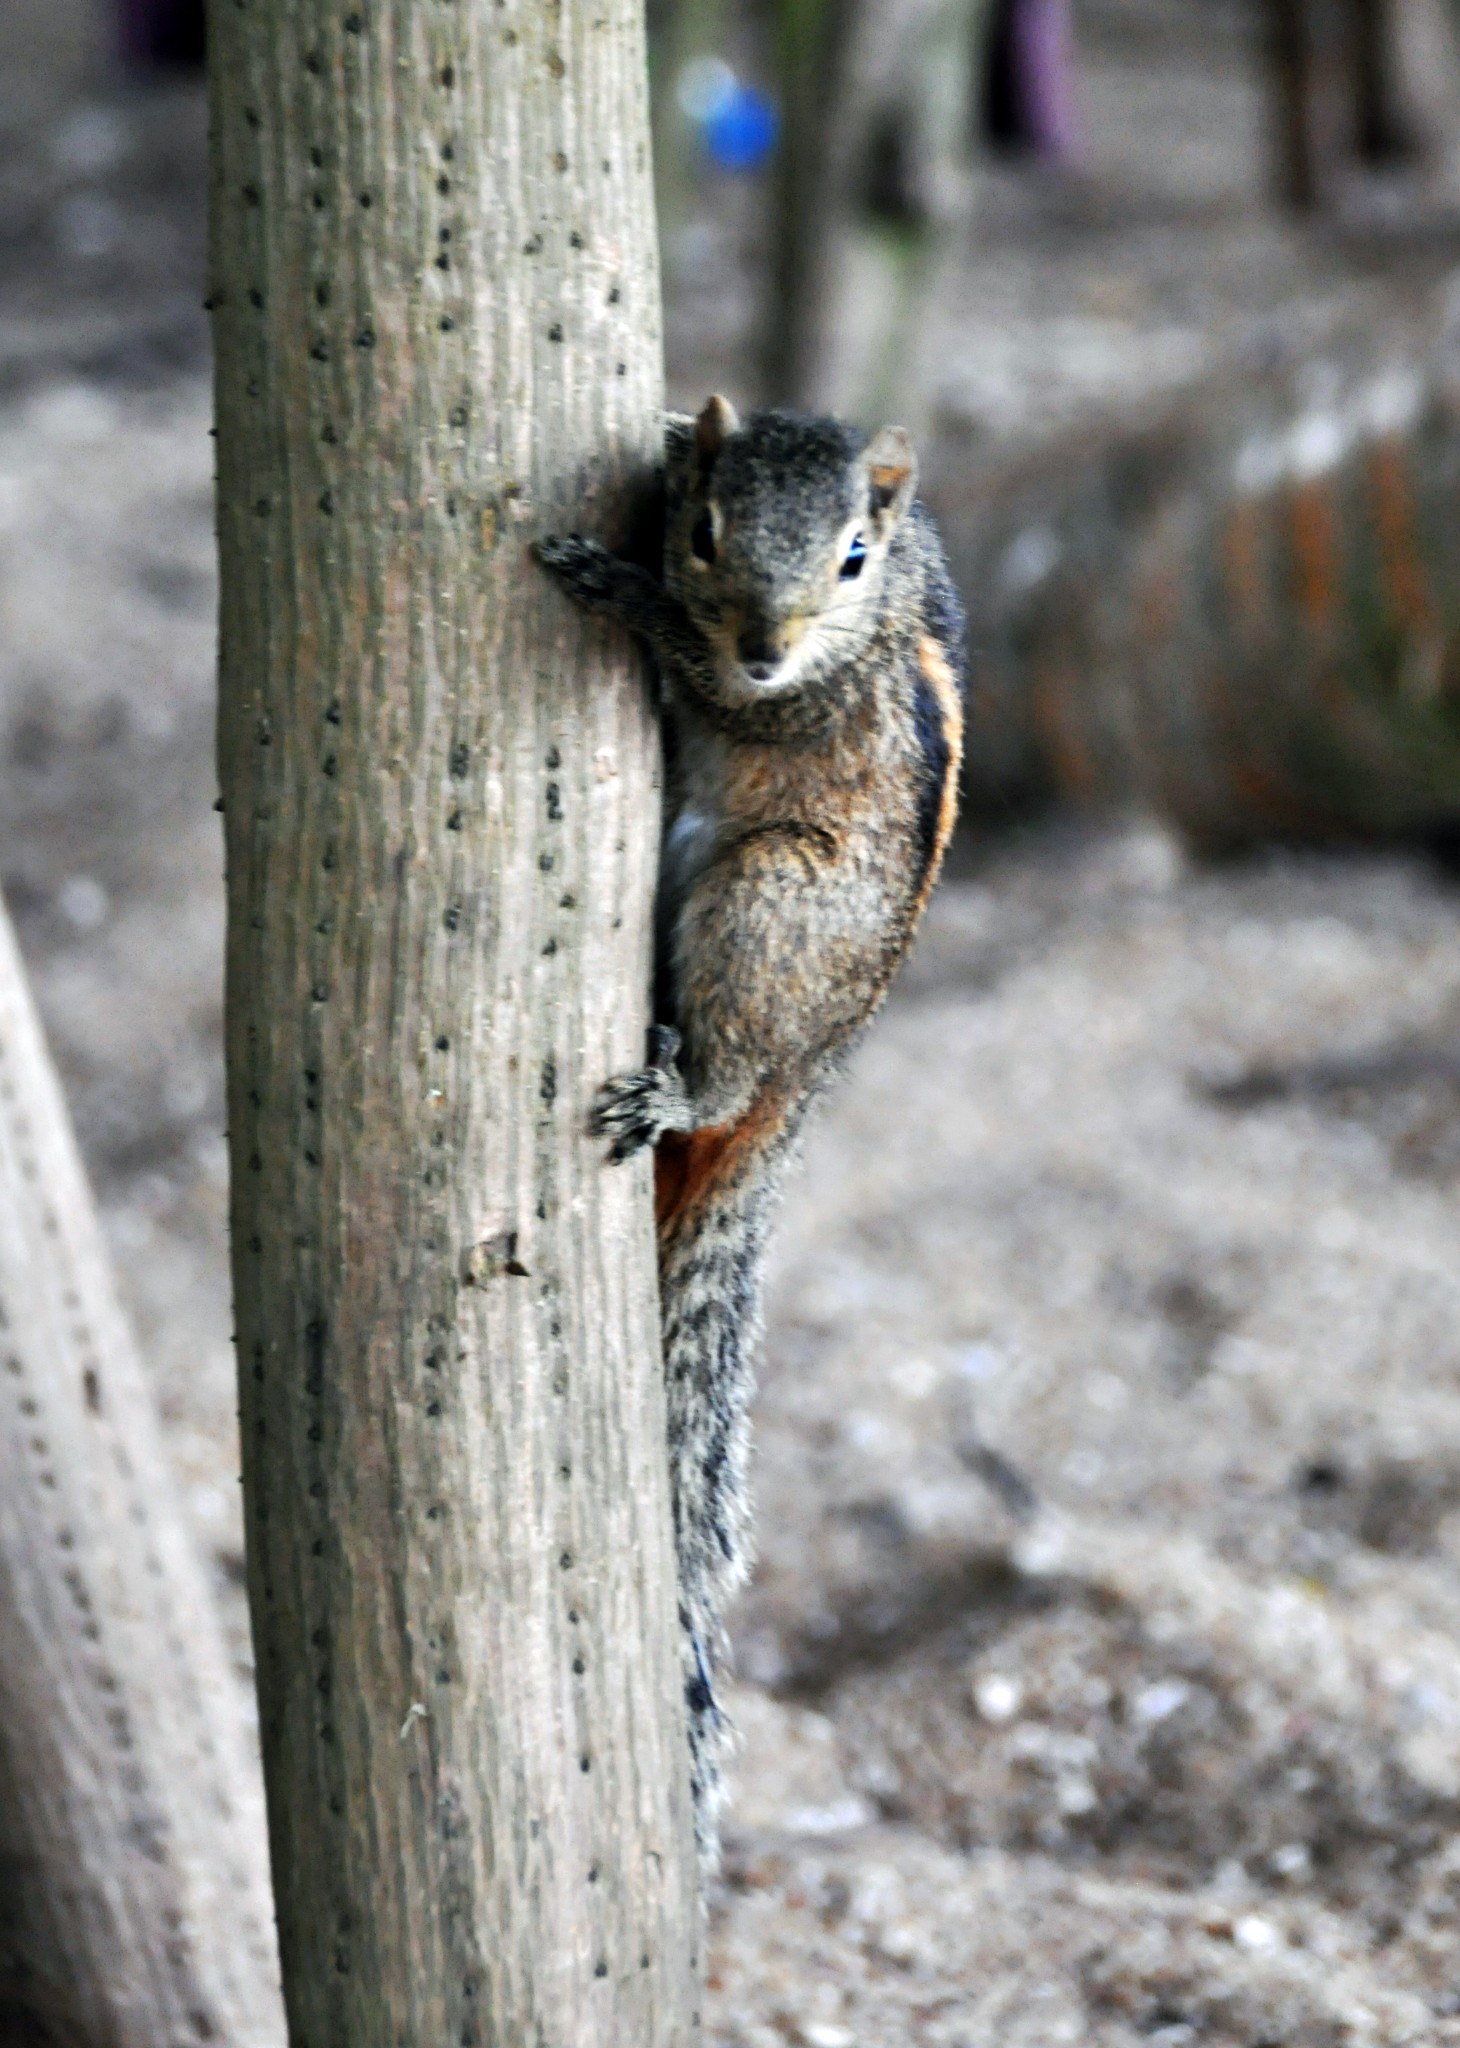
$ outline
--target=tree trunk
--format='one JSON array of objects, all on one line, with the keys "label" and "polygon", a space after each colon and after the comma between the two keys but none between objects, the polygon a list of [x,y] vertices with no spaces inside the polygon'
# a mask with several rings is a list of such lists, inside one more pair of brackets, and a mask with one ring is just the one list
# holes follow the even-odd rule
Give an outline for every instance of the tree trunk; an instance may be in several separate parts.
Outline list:
[{"label": "tree trunk", "polygon": [[1380,167],[1410,160],[1419,154],[1418,135],[1403,103],[1400,64],[1401,27],[1398,18],[1399,0],[1351,0],[1353,15],[1353,48],[1358,146],[1364,163]]},{"label": "tree trunk", "polygon": [[968,448],[944,439],[927,481],[956,573],[977,621],[968,757],[973,809],[1045,787],[1085,801],[1149,807],[1202,843],[1460,833],[1460,577],[1453,540],[1460,503],[1460,368],[1443,279],[1426,293],[1400,292],[1386,279],[1325,324],[1294,327],[1260,377],[1246,358],[1100,436],[1087,428],[1053,440],[1001,474],[980,471]]},{"label": "tree trunk", "polygon": [[1414,143],[1402,104],[1396,68],[1398,52],[1393,0],[1268,0],[1268,40],[1279,197],[1292,208],[1311,209],[1331,201],[1357,167],[1383,165],[1413,154]]},{"label": "tree trunk", "polygon": [[662,365],[640,0],[492,7],[414,0],[214,0],[212,233],[222,578],[220,759],[227,822],[229,1116],[249,1573],[285,1991],[294,2048],[686,2043],[693,2035],[698,1921],[681,1701],[647,1161],[610,1171],[584,1120],[602,1080],[643,1060],[658,819],[656,730],[639,663],[619,634],[576,613],[527,556],[530,535],[615,525],[661,443]]},{"label": "tree trunk", "polygon": [[845,195],[837,190],[838,171],[849,172],[851,154],[841,119],[848,80],[848,66],[869,0],[781,0],[773,10],[782,119],[775,169],[773,245],[768,268],[763,377],[769,402],[812,408],[823,402],[825,338],[830,299],[835,291]]},{"label": "tree trunk", "polygon": [[1271,95],[1277,193],[1281,202],[1296,210],[1311,210],[1325,203],[1357,147],[1356,112],[1352,97],[1351,46],[1348,0],[1267,0],[1268,66]]},{"label": "tree trunk", "polygon": [[847,414],[874,428],[891,416],[912,427],[921,419],[925,360],[920,331],[945,263],[967,222],[972,189],[971,156],[987,0],[783,0],[777,11],[779,72],[785,116],[776,180],[775,228],[765,321],[765,384],[773,401]]},{"label": "tree trunk", "polygon": [[672,288],[674,237],[693,211],[697,145],[688,120],[677,101],[676,90],[685,65],[694,58],[717,54],[722,36],[726,0],[665,0],[649,9],[651,104],[656,200],[666,268]]},{"label": "tree trunk", "polygon": [[990,143],[1007,149],[1028,151],[1038,159],[1058,164],[1071,162],[1076,150],[1074,31],[1069,0],[996,0],[989,25],[983,85],[984,131]]},{"label": "tree trunk", "polygon": [[177,1511],[147,1388],[117,1304],[80,1160],[5,914],[0,906],[0,2040],[37,2048],[141,2048],[214,2041],[236,2048],[274,2048],[282,2037],[258,1769],[248,1758],[217,1617]]}]

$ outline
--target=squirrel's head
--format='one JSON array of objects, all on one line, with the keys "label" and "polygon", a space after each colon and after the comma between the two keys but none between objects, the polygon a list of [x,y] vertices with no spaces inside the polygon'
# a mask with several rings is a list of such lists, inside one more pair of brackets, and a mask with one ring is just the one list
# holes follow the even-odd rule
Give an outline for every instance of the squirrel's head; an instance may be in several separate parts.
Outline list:
[{"label": "squirrel's head", "polygon": [[710,397],[693,426],[666,539],[665,578],[714,650],[719,683],[730,701],[745,702],[786,691],[855,657],[878,625],[888,548],[915,494],[917,469],[909,438],[901,428],[886,427],[870,441],[842,422],[769,410],[752,414],[742,423],[724,397]]}]

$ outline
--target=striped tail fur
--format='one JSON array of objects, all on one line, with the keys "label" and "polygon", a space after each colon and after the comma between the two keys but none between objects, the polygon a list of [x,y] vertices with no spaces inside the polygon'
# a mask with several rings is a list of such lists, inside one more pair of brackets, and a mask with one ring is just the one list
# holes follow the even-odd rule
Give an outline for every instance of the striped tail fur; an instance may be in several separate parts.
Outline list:
[{"label": "striped tail fur", "polygon": [[748,1577],[753,1555],[749,1476],[749,1410],[762,1327],[762,1274],[769,1227],[794,1135],[792,1120],[782,1105],[758,1105],[736,1124],[661,1138],[656,1155],[656,1207],[673,1515],[679,1574],[683,1667],[696,1833],[703,1868],[717,1863],[721,1763],[731,1732],[715,1688],[725,1649],[724,1612],[729,1599]]}]

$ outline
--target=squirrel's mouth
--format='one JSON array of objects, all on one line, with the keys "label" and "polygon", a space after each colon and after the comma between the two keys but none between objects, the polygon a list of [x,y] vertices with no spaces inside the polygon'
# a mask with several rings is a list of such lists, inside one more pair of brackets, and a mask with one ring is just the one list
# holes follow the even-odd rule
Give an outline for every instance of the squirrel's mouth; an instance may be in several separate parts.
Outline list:
[{"label": "squirrel's mouth", "polygon": [[759,660],[748,662],[734,658],[724,664],[723,674],[727,688],[743,702],[784,693],[801,682],[806,665],[803,651],[800,647],[788,651],[776,660]]}]

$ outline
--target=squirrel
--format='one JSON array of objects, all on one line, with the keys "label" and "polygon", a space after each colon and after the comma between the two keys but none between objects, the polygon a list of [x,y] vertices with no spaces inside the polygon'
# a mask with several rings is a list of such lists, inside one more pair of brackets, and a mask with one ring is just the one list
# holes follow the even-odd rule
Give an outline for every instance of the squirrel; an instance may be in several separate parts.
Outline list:
[{"label": "squirrel", "polygon": [[726,398],[712,396],[695,419],[671,415],[665,429],[663,578],[579,535],[539,541],[534,552],[582,604],[616,619],[650,647],[663,691],[668,797],[656,917],[658,963],[649,1064],[602,1087],[590,1118],[616,1162],[653,1145],[670,1467],[695,1826],[704,1870],[717,1863],[720,1763],[729,1730],[714,1687],[724,1652],[723,1610],[752,1563],[748,1411],[761,1326],[762,1270],[772,1214],[809,1105],[826,1089],[852,1040],[880,1004],[925,909],[955,822],[966,682],[963,614],[932,519],[916,499],[917,463],[906,432],[889,426],[869,440],[841,421],[765,409],[740,420]]}]

